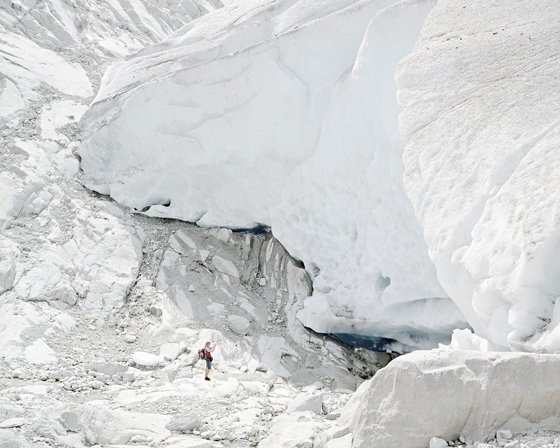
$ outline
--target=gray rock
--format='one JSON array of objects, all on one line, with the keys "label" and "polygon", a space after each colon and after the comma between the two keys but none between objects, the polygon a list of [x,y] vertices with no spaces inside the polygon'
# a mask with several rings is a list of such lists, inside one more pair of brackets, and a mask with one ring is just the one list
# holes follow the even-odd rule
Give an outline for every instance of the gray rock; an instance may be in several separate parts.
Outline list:
[{"label": "gray rock", "polygon": [[23,437],[19,436],[17,437],[6,441],[0,442],[0,448],[31,448],[31,446],[29,442]]},{"label": "gray rock", "polygon": [[124,372],[122,376],[122,381],[125,383],[129,383],[134,381],[135,379],[135,374],[132,372]]},{"label": "gray rock", "polygon": [[217,270],[232,277],[239,278],[239,272],[236,266],[230,261],[218,256],[214,256],[212,261]]},{"label": "gray rock", "polygon": [[109,363],[95,362],[91,364],[93,370],[100,373],[111,377],[116,374],[126,372],[129,368],[126,366],[121,364]]},{"label": "gray rock", "polygon": [[79,428],[79,415],[77,412],[73,411],[66,411],[62,413],[61,418],[62,422],[64,425],[68,430],[68,431],[77,432]]},{"label": "gray rock", "polygon": [[12,431],[8,429],[0,429],[0,442],[5,441],[11,439],[15,436],[15,433]]},{"label": "gray rock", "polygon": [[162,356],[164,360],[172,361],[176,359],[179,355],[181,350],[179,344],[175,343],[166,343],[161,346],[160,351],[160,356]]},{"label": "gray rock", "polygon": [[228,315],[228,324],[231,330],[237,334],[243,336],[247,334],[247,331],[250,325],[250,321],[244,317],[237,315]]},{"label": "gray rock", "polygon": [[436,437],[432,437],[429,442],[429,448],[447,448],[448,446],[447,442],[444,440]]},{"label": "gray rock", "polygon": [[509,430],[498,430],[496,435],[497,439],[506,439],[504,440],[512,439],[513,435],[511,431]]},{"label": "gray rock", "polygon": [[52,440],[56,440],[58,436],[64,434],[65,430],[59,422],[46,419],[47,418],[40,418],[32,423],[30,427],[30,431],[35,434],[41,437]]},{"label": "gray rock", "polygon": [[332,412],[327,415],[326,414],[326,419],[329,420],[335,420],[339,418],[341,414],[341,412]]},{"label": "gray rock", "polygon": [[127,343],[134,343],[136,340],[136,336],[132,334],[126,334],[124,337],[124,341]]},{"label": "gray rock", "polygon": [[16,417],[14,418],[10,418],[0,422],[0,429],[2,429],[20,427],[26,424],[28,424],[28,420],[24,418],[20,417]]},{"label": "gray rock", "polygon": [[308,393],[297,397],[291,402],[289,404],[286,410],[287,414],[292,414],[296,412],[303,412],[310,411],[316,414],[320,415],[322,412],[323,394],[314,394]]}]

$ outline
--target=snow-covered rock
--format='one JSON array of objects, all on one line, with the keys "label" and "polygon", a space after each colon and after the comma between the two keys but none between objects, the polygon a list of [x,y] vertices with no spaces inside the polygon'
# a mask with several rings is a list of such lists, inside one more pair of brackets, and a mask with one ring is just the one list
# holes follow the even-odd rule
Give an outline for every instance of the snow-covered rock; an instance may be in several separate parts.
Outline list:
[{"label": "snow-covered rock", "polygon": [[150,353],[144,352],[136,352],[131,356],[134,363],[140,366],[145,366],[152,367],[157,365],[163,362],[163,357],[155,355]]},{"label": "snow-covered rock", "polygon": [[135,437],[143,437],[158,442],[170,435],[169,431],[163,427],[168,418],[149,414],[141,414],[118,411],[112,411],[106,408],[87,405],[80,405],[60,411],[60,419],[67,429],[82,434],[88,444],[93,445],[97,444],[104,445],[108,444],[113,445],[127,444]]},{"label": "snow-covered rock", "polygon": [[175,343],[164,343],[160,348],[160,355],[163,359],[168,361],[172,361],[178,357],[181,351],[179,344]]},{"label": "snow-covered rock", "polygon": [[560,351],[560,316],[556,299],[560,293],[560,197],[559,124],[560,84],[554,65],[560,51],[556,17],[560,10],[557,2],[545,0],[528,3],[500,0],[489,5],[478,3],[462,4],[452,0],[438,2],[428,17],[414,51],[402,61],[396,73],[399,103],[402,109],[400,128],[404,140],[405,186],[422,227],[440,280],[446,291],[461,308],[477,335],[486,338],[498,349]]},{"label": "snow-covered rock", "polygon": [[35,364],[49,364],[57,362],[57,358],[54,354],[54,350],[48,345],[47,345],[43,339],[38,339],[24,349],[24,355],[29,362]]},{"label": "snow-covered rock", "polygon": [[128,367],[124,365],[111,363],[98,362],[94,362],[90,365],[94,371],[104,374],[108,376],[112,376],[119,373],[123,373],[127,371]]},{"label": "snow-covered rock", "polygon": [[248,329],[250,325],[250,321],[246,318],[242,316],[236,315],[228,315],[228,324],[232,331],[242,336],[246,335]]},{"label": "snow-covered rock", "polygon": [[20,427],[29,423],[29,420],[25,418],[19,417],[14,417],[16,418],[11,418],[4,420],[0,423],[0,428],[2,429],[11,428],[15,428]]},{"label": "snow-covered rock", "polygon": [[[56,89],[65,94],[85,98],[93,95],[91,84],[83,67],[78,64],[73,63],[63,56],[54,51],[42,47],[31,40],[17,34],[7,31],[2,27],[2,39],[0,47],[3,57],[0,61],[0,72],[11,81],[0,90],[1,95],[11,106],[9,110],[0,109],[7,116],[18,110],[18,106],[23,107],[28,101],[36,100],[39,96],[38,90],[42,83],[48,84],[51,88]],[[21,96],[14,100],[7,97],[13,89],[14,85]],[[5,117],[0,114],[0,121]]]},{"label": "snow-covered rock", "polygon": [[[341,1],[322,2],[249,0],[222,9],[190,24],[165,41],[109,68],[97,97],[81,123],[84,140],[79,152],[85,185],[149,216],[177,218],[207,226],[248,227],[267,225],[293,256],[303,261],[315,284],[314,293],[298,316],[305,325],[323,333],[359,333],[373,345],[384,346],[398,340],[391,349],[429,348],[448,340],[452,329],[465,326],[461,312],[448,298],[439,283],[421,232],[402,184],[402,151],[397,124],[398,112],[394,71],[399,60],[411,50],[433,1]],[[233,280],[237,275],[228,260],[214,259],[216,268]]]},{"label": "snow-covered rock", "polygon": [[261,441],[258,445],[259,448],[292,448],[298,446],[302,446],[307,441],[314,439],[322,427],[321,423],[315,418],[313,413],[298,413],[291,415],[283,415],[277,418],[271,429],[270,435]]},{"label": "snow-covered rock", "polygon": [[11,289],[14,283],[16,272],[16,265],[15,260],[18,253],[17,246],[7,238],[0,236],[0,294],[7,290]]},{"label": "snow-covered rock", "polygon": [[286,409],[287,414],[292,414],[298,412],[305,412],[309,411],[318,414],[322,414],[323,395],[319,393],[306,393],[299,396],[288,404],[287,411]]},{"label": "snow-covered rock", "polygon": [[[118,57],[125,56],[146,46],[157,42],[183,25],[228,3],[228,0],[222,1],[190,0],[186,1],[126,0],[118,2],[100,3],[92,3],[85,0],[55,0],[45,3],[30,1],[19,1],[0,4],[0,26],[19,33],[31,40],[38,40],[41,45],[52,50],[66,50],[70,48],[81,50],[82,62],[93,60],[97,63]],[[61,76],[61,81],[69,78]]]},{"label": "snow-covered rock", "polygon": [[429,442],[429,448],[447,448],[448,446],[447,442],[444,440],[436,437],[432,437]]},{"label": "snow-covered rock", "polygon": [[560,366],[560,356],[517,353],[494,353],[456,350],[418,351],[398,358],[377,373],[373,379],[363,383],[350,400],[339,419],[340,426],[348,425],[352,428],[355,448],[377,446],[400,448],[404,446],[412,448],[425,448],[433,436],[445,440],[457,440],[460,436],[470,440],[487,441],[495,437],[497,430],[509,430],[519,432],[535,428],[559,431],[560,387],[556,381],[549,381]]},{"label": "snow-covered rock", "polygon": [[165,427],[171,431],[177,431],[186,432],[191,431],[202,427],[204,423],[197,414],[193,413],[188,413],[186,414],[182,414],[174,415],[169,422]]}]

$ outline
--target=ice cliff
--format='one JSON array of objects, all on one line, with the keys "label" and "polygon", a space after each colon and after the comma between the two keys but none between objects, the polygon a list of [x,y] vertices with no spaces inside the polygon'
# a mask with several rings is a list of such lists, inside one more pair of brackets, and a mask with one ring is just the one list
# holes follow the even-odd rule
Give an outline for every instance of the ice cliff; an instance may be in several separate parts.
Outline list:
[{"label": "ice cliff", "polygon": [[249,227],[267,225],[293,256],[302,260],[314,281],[314,293],[298,316],[304,324],[320,332],[382,337],[387,341],[399,340],[394,349],[427,348],[447,339],[452,329],[465,326],[461,313],[442,289],[402,182],[402,146],[397,125],[398,111],[394,73],[399,60],[411,51],[433,1],[354,1],[310,2],[249,0],[229,6],[192,22],[162,42],[110,67],[103,79],[99,93],[81,123],[84,140],[79,152],[86,185],[150,216],[184,219],[205,226]]},{"label": "ice cliff", "polygon": [[534,4],[498,2],[490,7],[447,1],[367,1],[304,2],[251,0],[232,5],[185,26],[166,40],[110,67],[92,106],[81,123],[85,141],[79,151],[86,185],[150,216],[177,218],[208,226],[246,227],[267,225],[292,255],[303,261],[314,282],[314,292],[298,315],[304,324],[320,332],[347,333],[398,340],[405,348],[432,347],[453,329],[465,325],[453,299],[475,331],[495,349],[556,351],[560,343],[555,303],[560,290],[558,257],[559,243],[558,161],[554,153],[558,139],[558,82],[555,72],[559,52],[556,3],[544,1]]},{"label": "ice cliff", "polygon": [[464,312],[477,334],[489,340],[492,348],[552,352],[560,350],[560,315],[556,302],[560,292],[560,160],[558,156],[560,104],[558,70],[560,47],[558,17],[560,6],[555,2],[494,2],[490,5],[466,4],[448,0],[438,2],[425,23],[414,51],[401,62],[396,75],[401,110],[400,129],[404,140],[405,186],[421,224],[442,285]]}]

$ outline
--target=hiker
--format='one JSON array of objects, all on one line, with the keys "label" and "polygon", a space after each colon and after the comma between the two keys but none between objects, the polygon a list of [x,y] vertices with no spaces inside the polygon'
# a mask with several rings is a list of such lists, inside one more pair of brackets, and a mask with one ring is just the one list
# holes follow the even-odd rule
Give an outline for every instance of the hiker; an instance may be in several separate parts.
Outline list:
[{"label": "hiker", "polygon": [[207,341],[203,350],[204,354],[204,358],[206,362],[205,376],[205,380],[210,381],[209,375],[212,368],[211,363],[213,359],[211,355],[211,354],[214,350],[216,347],[216,343],[212,347],[210,341]]}]

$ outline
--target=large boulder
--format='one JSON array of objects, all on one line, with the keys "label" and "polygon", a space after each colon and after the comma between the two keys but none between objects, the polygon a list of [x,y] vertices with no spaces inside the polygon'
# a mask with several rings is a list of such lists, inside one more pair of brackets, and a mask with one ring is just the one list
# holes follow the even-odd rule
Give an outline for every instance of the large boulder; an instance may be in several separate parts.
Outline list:
[{"label": "large boulder", "polygon": [[[157,443],[169,436],[170,432],[164,427],[170,417],[153,414],[143,414],[111,410],[102,407],[85,405],[65,406],[59,408],[60,420],[66,429],[82,434],[89,445],[116,445],[127,444],[136,436],[150,438]],[[47,410],[47,413],[52,413],[52,410]]]},{"label": "large boulder", "polygon": [[474,441],[485,441],[494,438],[498,429],[522,431],[532,428],[560,431],[560,384],[552,379],[556,378],[560,367],[560,355],[513,353],[497,353],[457,350],[436,350],[432,351],[420,351],[400,357],[378,372],[374,378],[362,384],[345,408],[339,420],[340,424],[350,426],[354,436],[354,448],[377,446],[385,448],[426,448],[433,436],[445,440],[456,440],[461,436]]},{"label": "large boulder", "polygon": [[170,431],[174,431],[187,432],[202,427],[204,423],[197,414],[191,412],[187,413],[174,415],[165,427]]}]

